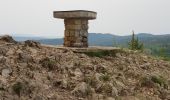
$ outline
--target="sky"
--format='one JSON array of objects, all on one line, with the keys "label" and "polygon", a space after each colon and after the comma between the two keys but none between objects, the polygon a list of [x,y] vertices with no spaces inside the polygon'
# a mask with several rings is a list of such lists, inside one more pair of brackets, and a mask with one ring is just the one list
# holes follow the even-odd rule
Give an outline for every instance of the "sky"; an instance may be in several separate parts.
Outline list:
[{"label": "sky", "polygon": [[53,18],[53,11],[74,10],[89,10],[98,12],[97,19],[89,21],[89,33],[109,33],[119,35],[127,35],[131,34],[133,29],[137,33],[141,33],[164,34],[170,34],[170,0],[0,0],[0,35],[5,34],[15,35],[32,36],[55,37],[63,37],[64,33],[64,23],[62,19],[57,19]]}]

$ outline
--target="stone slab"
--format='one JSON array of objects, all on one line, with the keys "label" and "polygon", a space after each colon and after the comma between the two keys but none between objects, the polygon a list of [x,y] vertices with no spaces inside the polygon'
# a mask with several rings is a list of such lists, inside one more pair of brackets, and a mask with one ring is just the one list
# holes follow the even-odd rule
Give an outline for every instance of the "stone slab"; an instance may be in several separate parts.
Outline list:
[{"label": "stone slab", "polygon": [[111,47],[97,46],[89,46],[88,48],[84,47],[81,48],[77,47],[78,48],[74,47],[65,47],[61,45],[53,46],[55,45],[46,45],[42,44],[42,46],[51,48],[62,49],[67,49],[72,50],[76,52],[84,52],[88,51],[86,52],[91,51],[101,51],[105,50],[110,51],[119,51],[122,49],[120,48],[115,47]]},{"label": "stone slab", "polygon": [[54,11],[53,14],[54,18],[67,19],[90,19],[88,20],[96,19],[97,15],[97,13],[92,11],[80,10],[74,10],[70,11]]}]

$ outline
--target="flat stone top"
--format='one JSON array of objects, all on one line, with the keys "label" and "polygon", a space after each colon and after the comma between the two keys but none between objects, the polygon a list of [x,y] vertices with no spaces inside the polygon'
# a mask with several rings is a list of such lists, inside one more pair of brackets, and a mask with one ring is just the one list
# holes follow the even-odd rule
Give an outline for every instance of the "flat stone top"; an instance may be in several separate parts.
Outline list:
[{"label": "flat stone top", "polygon": [[60,49],[69,49],[70,50],[83,52],[86,51],[91,51],[104,50],[112,51],[113,50],[119,50],[122,48],[115,47],[111,47],[97,46],[89,46],[88,48],[84,47],[86,48],[71,47],[65,47],[62,45],[49,45],[41,44],[42,46],[47,47],[55,48]]},{"label": "flat stone top", "polygon": [[90,20],[95,19],[96,19],[97,15],[97,13],[92,11],[80,10],[73,10],[71,11],[54,11],[54,18],[67,19],[73,19],[74,18],[79,19],[77,18],[84,19],[90,19],[88,20],[92,19]]}]

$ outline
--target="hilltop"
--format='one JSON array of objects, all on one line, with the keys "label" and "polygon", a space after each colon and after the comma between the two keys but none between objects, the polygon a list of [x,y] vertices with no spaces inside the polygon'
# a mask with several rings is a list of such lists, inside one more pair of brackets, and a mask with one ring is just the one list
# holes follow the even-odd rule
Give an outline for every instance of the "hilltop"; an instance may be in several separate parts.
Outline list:
[{"label": "hilltop", "polygon": [[56,46],[42,45],[37,42],[28,40],[24,42],[16,42],[12,37],[8,36],[2,36],[0,39],[0,73],[1,71],[0,80],[0,98],[4,100],[166,100],[170,99],[170,63],[166,61],[160,60],[153,57],[141,53],[137,51],[133,51],[116,48],[96,47],[86,49],[58,47]]},{"label": "hilltop", "polygon": [[[144,43],[144,47],[147,49],[151,49],[150,50],[153,55],[163,56],[160,53],[163,49],[164,53],[163,57],[164,56],[170,57],[170,36],[169,34],[161,35],[155,35],[147,33],[140,33],[135,35],[137,38],[138,36],[139,41],[143,43]],[[120,36],[111,34],[93,33],[89,33],[89,39],[88,39],[90,47],[91,46],[106,46],[123,47],[128,47],[128,43],[131,39],[131,35],[124,36]],[[18,41],[31,40],[29,39],[37,41],[43,44],[52,45],[62,45],[63,43],[63,39],[61,38],[55,38],[51,39],[39,37],[24,37],[14,36],[14,39]]]},{"label": "hilltop", "polygon": [[[127,47],[128,43],[131,39],[131,35],[123,36],[115,35],[111,34],[107,33],[109,34],[95,33],[89,33],[89,45],[94,46],[115,46],[119,45],[122,46]],[[169,34],[163,35],[154,35],[147,33],[140,33],[135,35],[137,36],[135,37],[139,37],[137,38],[146,45],[146,47],[152,46],[151,45],[151,44],[154,45],[161,45],[165,44],[170,43],[170,36]],[[44,44],[57,45],[55,44],[62,45],[63,43],[63,42],[62,38],[47,39],[43,38],[45,39],[36,38],[38,39],[34,39]],[[16,39],[18,39],[17,36]]]},{"label": "hilltop", "polygon": [[[140,33],[135,35],[137,38],[138,36],[139,41],[143,43],[146,50],[147,51],[151,52],[149,53],[155,56],[161,56],[168,60],[169,58],[170,60],[170,36],[169,34],[161,35],[154,35],[147,33]],[[112,46],[116,47],[120,47],[127,48],[128,47],[128,43],[131,39],[131,35],[124,36],[120,36],[111,34],[93,33],[89,33],[89,39],[88,37],[89,45],[92,46],[108,46],[112,47]],[[58,38],[50,39],[39,37],[21,37],[15,36],[14,39],[16,39],[18,41],[31,40],[29,39],[37,41],[43,44],[52,45],[61,45],[63,44],[63,40],[62,38]]]},{"label": "hilltop", "polygon": [[[147,33],[138,33],[140,34],[136,34],[135,37],[138,37],[139,41],[143,43],[146,50],[147,51],[151,52],[149,53],[155,56],[161,56],[168,60],[169,58],[170,60],[170,36],[169,34],[163,35],[154,35]],[[114,35],[110,34],[93,33],[90,33],[89,36],[89,45],[94,46],[108,46],[112,47],[112,46],[116,47],[120,47],[127,48],[128,47],[128,43],[131,39],[131,35],[123,36]],[[61,45],[63,43],[63,39],[59,39],[59,38],[57,39],[44,39],[36,40],[39,42],[45,44],[55,45],[56,44]]]}]

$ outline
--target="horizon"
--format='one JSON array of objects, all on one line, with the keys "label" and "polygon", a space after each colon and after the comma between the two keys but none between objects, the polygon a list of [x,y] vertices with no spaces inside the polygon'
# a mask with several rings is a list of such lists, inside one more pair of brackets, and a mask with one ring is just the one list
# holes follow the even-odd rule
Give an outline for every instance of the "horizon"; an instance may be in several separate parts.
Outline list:
[{"label": "horizon", "polygon": [[1,1],[0,8],[0,12],[1,10],[0,17],[0,35],[5,34],[13,35],[14,34],[37,36],[52,37],[64,37],[64,24],[63,20],[53,18],[53,11],[78,10],[85,10],[96,11],[98,14],[97,19],[89,22],[89,33],[109,33],[118,35],[122,36],[131,34],[131,30],[135,30],[137,34],[138,33],[151,33],[155,35],[170,34],[170,15],[169,11],[170,7],[170,1],[154,0],[144,0],[140,1],[132,0],[108,0],[107,2],[104,0],[80,0],[69,1],[65,0],[60,1],[36,0],[17,0],[13,1],[9,0]]},{"label": "horizon", "polygon": [[[64,36],[59,37],[61,36],[53,36],[49,37],[51,36],[47,36],[41,35],[43,36],[38,35],[34,36],[30,36],[29,34],[0,34],[0,36],[7,35],[9,35],[13,37],[21,37],[22,38],[23,37],[28,38],[26,37],[31,38],[36,38],[49,39],[57,39],[64,38]],[[96,33],[92,32],[94,33],[88,33],[91,34],[101,34],[106,35],[107,34],[112,35],[115,36],[113,35],[118,36],[129,36],[132,34],[123,35],[119,35],[112,33]],[[164,35],[170,35],[170,34],[159,34],[145,33],[135,33],[135,35],[147,34],[148,35],[157,35],[155,36]]]}]

